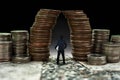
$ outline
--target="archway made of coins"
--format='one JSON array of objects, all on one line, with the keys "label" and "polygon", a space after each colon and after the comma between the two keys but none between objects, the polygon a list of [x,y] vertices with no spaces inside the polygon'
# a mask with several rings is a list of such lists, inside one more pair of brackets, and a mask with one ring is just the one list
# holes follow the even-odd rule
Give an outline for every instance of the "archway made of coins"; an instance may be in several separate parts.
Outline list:
[{"label": "archway made of coins", "polygon": [[81,10],[70,10],[64,11],[48,9],[40,9],[35,17],[35,20],[31,28],[30,29],[30,37],[29,48],[29,52],[31,56],[33,61],[47,61],[49,58],[50,54],[49,47],[51,44],[51,36],[52,30],[56,24],[57,19],[60,13],[64,14],[64,15],[67,20],[70,30],[70,40],[72,47],[72,55],[74,60],[82,61],[86,61],[87,60],[87,56],[91,51],[91,41],[92,37],[90,23],[89,24],[89,19],[85,13]]}]

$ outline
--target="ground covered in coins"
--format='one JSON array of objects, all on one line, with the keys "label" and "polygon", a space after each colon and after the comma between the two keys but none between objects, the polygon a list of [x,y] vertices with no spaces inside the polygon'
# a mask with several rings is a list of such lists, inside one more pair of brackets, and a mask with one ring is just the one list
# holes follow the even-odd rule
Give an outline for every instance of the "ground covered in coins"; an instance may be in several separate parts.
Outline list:
[{"label": "ground covered in coins", "polygon": [[73,60],[70,58],[66,58],[66,63],[67,64],[63,65],[61,60],[59,65],[56,64],[56,59],[52,57],[51,57],[49,61],[50,62],[32,62],[21,64],[6,62],[0,63],[0,80],[120,80],[120,66],[119,68],[120,63],[114,63],[98,66],[92,65],[88,65],[87,62],[77,62]]}]

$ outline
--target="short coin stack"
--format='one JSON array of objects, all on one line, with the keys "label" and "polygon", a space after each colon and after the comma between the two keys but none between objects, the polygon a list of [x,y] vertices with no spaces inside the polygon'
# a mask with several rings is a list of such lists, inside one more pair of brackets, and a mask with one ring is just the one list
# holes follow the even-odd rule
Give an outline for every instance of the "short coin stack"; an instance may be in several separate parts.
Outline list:
[{"label": "short coin stack", "polygon": [[11,34],[12,33],[0,33],[0,62],[10,61],[11,59],[12,47]]},{"label": "short coin stack", "polygon": [[111,37],[110,41],[116,43],[120,43],[120,35],[111,35]]},{"label": "short coin stack", "polygon": [[12,43],[13,49],[13,53],[12,62],[20,63],[29,62],[30,60],[29,54],[27,52],[29,38],[29,34],[27,30],[12,30],[11,32],[12,36],[12,40],[13,44]]},{"label": "short coin stack", "polygon": [[32,55],[32,60],[35,61],[48,61],[50,53],[49,55],[49,47],[51,39],[51,30],[54,26],[56,22],[57,16],[58,16],[60,12],[59,10],[45,9],[40,9],[35,17],[35,21],[30,29],[30,37],[29,50],[31,57]]},{"label": "short coin stack", "polygon": [[107,42],[103,44],[102,50],[103,54],[105,54],[107,57],[107,62],[114,63],[119,62],[120,60],[120,55],[119,57],[120,53],[120,44],[111,42]]},{"label": "short coin stack", "polygon": [[102,45],[104,42],[108,42],[109,41],[110,31],[109,29],[93,29],[92,32],[92,44],[93,48],[92,46],[92,52],[95,53],[99,53],[97,54],[102,53],[101,51],[102,47]]},{"label": "short coin stack", "polygon": [[72,52],[72,53],[74,60],[82,61],[86,61],[87,60],[87,56],[90,52],[91,54],[91,47],[92,33],[89,21],[89,19],[85,13],[81,10],[67,10],[69,11],[65,11],[63,12],[65,16],[68,20],[68,23],[70,27],[71,31],[71,36],[70,34],[72,46],[73,47]]},{"label": "short coin stack", "polygon": [[88,56],[88,64],[93,65],[103,65],[107,63],[106,59],[106,55],[102,54],[96,54],[92,53],[94,54],[90,54],[86,55]]}]

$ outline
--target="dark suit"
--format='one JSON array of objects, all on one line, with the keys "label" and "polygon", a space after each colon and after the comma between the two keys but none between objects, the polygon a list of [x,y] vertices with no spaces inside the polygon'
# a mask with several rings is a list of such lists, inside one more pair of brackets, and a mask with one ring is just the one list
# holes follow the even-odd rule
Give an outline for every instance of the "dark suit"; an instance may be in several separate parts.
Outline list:
[{"label": "dark suit", "polygon": [[55,49],[58,45],[59,46],[58,50],[57,59],[57,64],[59,64],[59,60],[60,54],[62,54],[63,62],[64,65],[65,63],[65,59],[64,50],[67,46],[66,42],[62,39],[61,39],[59,40],[58,41],[58,42],[56,46],[55,45]]}]

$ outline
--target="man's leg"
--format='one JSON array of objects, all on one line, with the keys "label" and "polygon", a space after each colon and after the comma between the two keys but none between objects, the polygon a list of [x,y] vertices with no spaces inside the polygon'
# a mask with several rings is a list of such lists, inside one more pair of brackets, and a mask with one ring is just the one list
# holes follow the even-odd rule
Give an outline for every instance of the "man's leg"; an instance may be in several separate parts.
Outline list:
[{"label": "man's leg", "polygon": [[57,64],[59,64],[59,62],[60,52],[58,50],[57,59]]},{"label": "man's leg", "polygon": [[60,52],[62,53],[63,63],[64,65],[65,63],[65,58],[64,51]]}]

